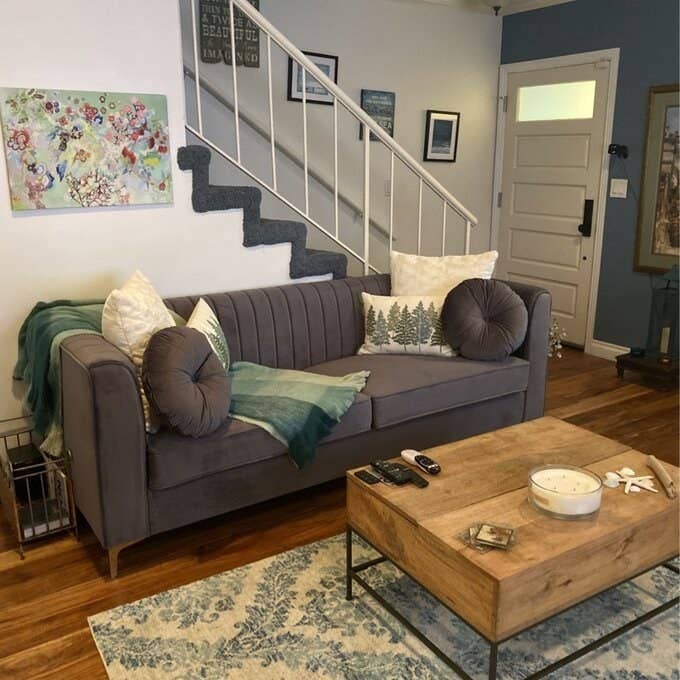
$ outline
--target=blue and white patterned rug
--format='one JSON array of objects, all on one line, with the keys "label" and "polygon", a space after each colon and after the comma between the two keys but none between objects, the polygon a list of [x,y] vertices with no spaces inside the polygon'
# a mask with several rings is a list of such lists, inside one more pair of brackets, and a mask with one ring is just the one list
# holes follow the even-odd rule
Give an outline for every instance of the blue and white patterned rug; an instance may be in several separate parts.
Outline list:
[{"label": "blue and white patterned rug", "polygon": [[[281,554],[280,555],[95,615],[88,620],[110,680],[194,680],[255,679],[380,680],[456,678],[455,674],[357,585],[353,602],[345,601],[344,534]],[[499,652],[499,679],[520,679],[676,595],[678,579],[674,572],[661,568],[584,603],[502,645]],[[680,660],[678,613],[676,606],[635,630],[551,675],[562,680],[678,680]],[[487,678],[488,644],[388,562],[363,572],[369,582],[474,677]],[[375,556],[367,547],[356,546],[356,561]]]}]

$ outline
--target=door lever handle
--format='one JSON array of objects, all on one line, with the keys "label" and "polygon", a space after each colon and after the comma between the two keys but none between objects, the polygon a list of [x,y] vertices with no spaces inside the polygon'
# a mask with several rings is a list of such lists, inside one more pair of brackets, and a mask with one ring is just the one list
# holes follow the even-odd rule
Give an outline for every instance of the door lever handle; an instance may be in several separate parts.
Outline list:
[{"label": "door lever handle", "polygon": [[582,235],[584,237],[591,237],[592,231],[592,223],[594,200],[592,199],[586,199],[584,202],[584,208],[583,223],[578,226],[578,230]]}]

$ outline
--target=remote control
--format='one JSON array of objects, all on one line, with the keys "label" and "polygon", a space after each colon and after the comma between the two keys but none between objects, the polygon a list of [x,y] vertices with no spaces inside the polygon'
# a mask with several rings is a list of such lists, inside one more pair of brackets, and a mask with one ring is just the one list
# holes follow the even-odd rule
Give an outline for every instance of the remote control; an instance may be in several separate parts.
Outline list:
[{"label": "remote control", "polygon": [[434,475],[441,473],[441,466],[431,459],[418,451],[413,449],[406,449],[401,452],[401,457],[408,462],[412,464],[417,465],[423,470],[429,474]]},{"label": "remote control", "polygon": [[403,465],[382,460],[372,461],[371,465],[380,475],[396,485],[402,485],[411,481],[411,471]]},{"label": "remote control", "polygon": [[414,471],[411,470],[411,481],[416,487],[420,488],[424,488],[428,486],[429,482],[424,478]]},{"label": "remote control", "polygon": [[363,469],[355,472],[354,474],[357,478],[366,483],[370,485],[380,483],[380,478],[372,474],[368,471]]}]

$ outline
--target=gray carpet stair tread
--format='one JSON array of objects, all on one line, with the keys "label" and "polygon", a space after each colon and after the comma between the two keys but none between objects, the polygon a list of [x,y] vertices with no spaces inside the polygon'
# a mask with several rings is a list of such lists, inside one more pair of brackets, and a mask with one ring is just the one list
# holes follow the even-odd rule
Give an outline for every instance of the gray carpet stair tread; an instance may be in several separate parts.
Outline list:
[{"label": "gray carpet stair tread", "polygon": [[195,211],[202,212],[239,209],[243,209],[243,246],[248,247],[291,242],[290,277],[294,279],[331,273],[334,278],[346,278],[347,258],[341,253],[306,248],[307,230],[305,223],[297,221],[262,218],[260,214],[261,191],[255,187],[247,186],[223,186],[209,184],[209,167],[212,152],[204,146],[191,145],[178,149],[178,166],[184,170],[192,170],[193,187],[192,196],[192,204]]}]

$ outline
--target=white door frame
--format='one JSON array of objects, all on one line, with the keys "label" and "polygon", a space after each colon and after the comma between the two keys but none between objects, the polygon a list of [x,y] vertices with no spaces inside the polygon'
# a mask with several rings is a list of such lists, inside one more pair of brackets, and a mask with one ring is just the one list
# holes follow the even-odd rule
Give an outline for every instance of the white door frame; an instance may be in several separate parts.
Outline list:
[{"label": "white door frame", "polygon": [[501,64],[499,74],[499,104],[497,120],[491,230],[491,247],[498,249],[501,211],[498,205],[498,196],[501,191],[502,181],[505,124],[504,105],[506,101],[508,73],[514,73],[585,64],[601,61],[609,61],[611,65],[605,117],[604,141],[598,205],[595,217],[594,232],[593,257],[588,305],[584,351],[589,354],[600,353],[594,345],[599,343],[594,338],[594,328],[599,284],[604,225],[608,193],[609,171],[609,162],[608,147],[611,142],[618,75],[620,54],[620,48],[608,49],[521,62]]}]

